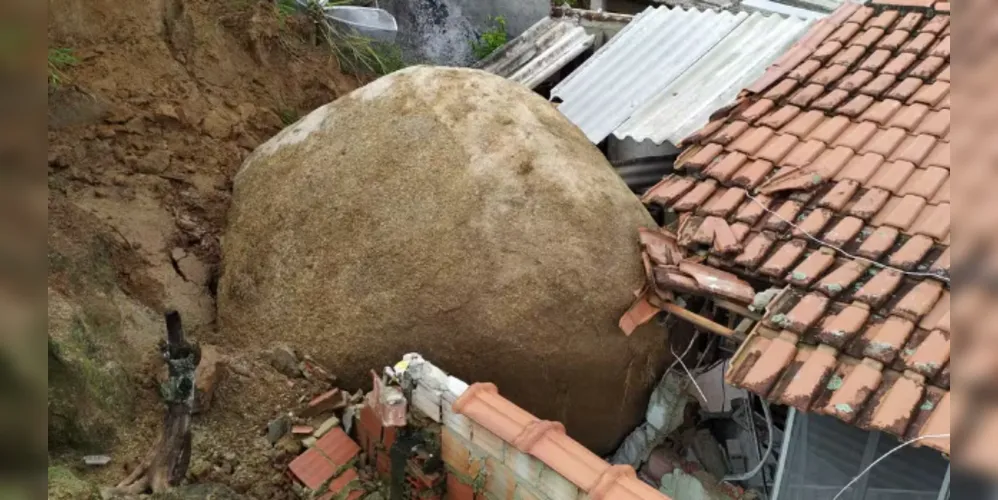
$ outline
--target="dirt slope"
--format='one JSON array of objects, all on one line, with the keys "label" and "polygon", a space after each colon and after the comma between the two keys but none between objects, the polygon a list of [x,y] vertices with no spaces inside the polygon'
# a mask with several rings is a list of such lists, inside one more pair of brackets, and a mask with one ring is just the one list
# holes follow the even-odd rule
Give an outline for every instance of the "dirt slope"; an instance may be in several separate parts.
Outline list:
[{"label": "dirt slope", "polygon": [[[152,354],[155,342],[163,335],[162,310],[171,306],[181,311],[188,331],[196,340],[214,329],[214,285],[221,232],[229,202],[232,175],[252,149],[301,115],[368,81],[343,74],[327,50],[307,44],[308,26],[278,14],[272,2],[247,0],[159,0],[125,5],[113,0],[65,0],[49,3],[49,46],[70,52],[75,63],[63,67],[60,83],[49,94],[49,336],[50,380],[66,380],[65,387],[50,384],[50,436],[55,424],[60,438],[49,443],[52,462],[76,465],[82,453],[108,453],[114,461],[104,469],[76,471],[85,479],[105,486],[121,478],[155,437],[160,416],[154,376],[159,367]],[[259,428],[310,390],[302,383],[292,384],[260,360],[260,352],[223,352],[238,372],[219,389],[212,411],[196,420],[193,468],[212,481],[225,483],[254,498],[284,498],[285,484],[260,446]]]}]

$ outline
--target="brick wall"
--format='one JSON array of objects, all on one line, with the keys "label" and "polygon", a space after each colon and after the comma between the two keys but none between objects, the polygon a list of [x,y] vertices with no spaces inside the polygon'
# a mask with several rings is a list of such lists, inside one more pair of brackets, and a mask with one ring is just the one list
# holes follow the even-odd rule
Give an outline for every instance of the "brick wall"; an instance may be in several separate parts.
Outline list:
[{"label": "brick wall", "polygon": [[441,424],[441,455],[447,469],[447,500],[670,500],[667,496],[638,479],[631,466],[612,466],[568,436],[562,423],[541,420],[501,396],[494,384],[478,383],[469,386],[427,362],[421,360],[410,363],[406,376],[416,384],[411,399],[412,408]]}]

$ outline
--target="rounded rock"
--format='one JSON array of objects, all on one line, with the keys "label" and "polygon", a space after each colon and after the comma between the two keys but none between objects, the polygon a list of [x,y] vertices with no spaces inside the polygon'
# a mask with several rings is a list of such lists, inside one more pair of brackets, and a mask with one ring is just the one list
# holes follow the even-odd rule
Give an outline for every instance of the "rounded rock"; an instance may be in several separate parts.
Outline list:
[{"label": "rounded rock", "polygon": [[655,223],[595,146],[548,102],[524,87],[483,71],[419,66],[388,75],[312,112],[256,149],[235,177],[232,207],[223,245],[223,268],[218,291],[219,342],[262,348],[284,341],[313,356],[340,376],[344,387],[370,386],[369,370],[392,364],[408,352],[416,352],[462,380],[494,382],[505,397],[541,418],[564,421],[570,435],[598,453],[610,453],[642,419],[648,396],[668,357],[664,336],[652,326],[625,337],[616,324],[644,282],[637,230]]}]

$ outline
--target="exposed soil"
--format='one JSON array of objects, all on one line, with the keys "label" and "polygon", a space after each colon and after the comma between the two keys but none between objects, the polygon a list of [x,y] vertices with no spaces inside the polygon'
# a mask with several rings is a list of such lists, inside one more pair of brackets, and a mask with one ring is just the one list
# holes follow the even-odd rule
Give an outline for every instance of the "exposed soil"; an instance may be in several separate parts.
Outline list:
[{"label": "exposed soil", "polygon": [[[164,335],[161,312],[168,307],[181,311],[188,334],[196,340],[214,331],[214,285],[233,174],[256,146],[305,113],[365,83],[371,78],[345,75],[328,49],[310,44],[308,23],[279,15],[273,3],[265,0],[159,0],[128,6],[112,0],[70,0],[49,6],[49,47],[68,49],[77,62],[62,69],[61,83],[49,92],[49,307],[63,316],[50,327],[50,338],[59,337],[75,317],[105,317],[119,334],[94,344],[97,358],[111,360],[123,367],[135,396],[129,419],[116,422],[116,437],[89,449],[52,450],[50,460],[78,468],[80,454],[99,451],[113,457],[106,468],[79,470],[83,479],[103,485],[115,484],[141,457],[158,433],[162,413],[155,378],[162,368],[155,356],[154,343]],[[294,383],[271,368],[257,352],[223,352],[233,371],[222,383],[208,412],[196,418],[191,478],[223,483],[252,498],[287,498],[291,494],[274,452],[261,438],[266,423],[322,387],[300,379]]]}]

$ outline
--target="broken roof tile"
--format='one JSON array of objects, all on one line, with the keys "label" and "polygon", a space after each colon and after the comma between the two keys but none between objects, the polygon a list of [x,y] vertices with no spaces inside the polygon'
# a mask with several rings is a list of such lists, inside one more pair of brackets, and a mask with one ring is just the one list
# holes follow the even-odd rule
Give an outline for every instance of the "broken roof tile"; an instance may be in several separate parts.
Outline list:
[{"label": "broken roof tile", "polygon": [[772,340],[751,367],[739,384],[744,387],[759,394],[767,394],[783,370],[795,356],[797,349],[796,337],[787,332]]}]

